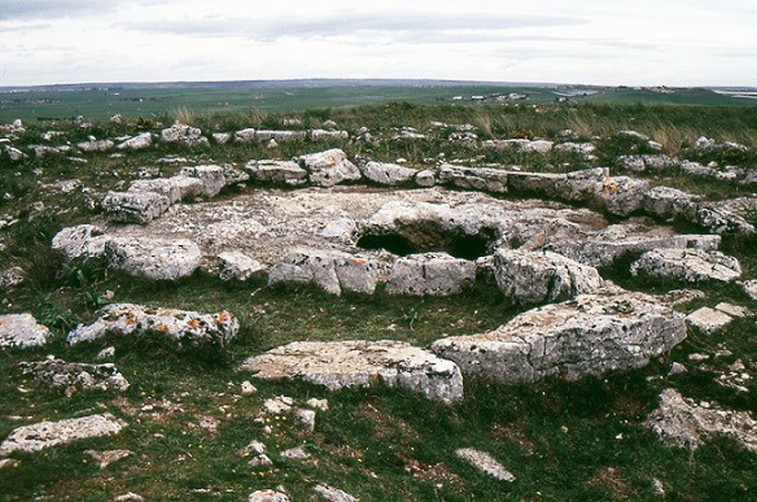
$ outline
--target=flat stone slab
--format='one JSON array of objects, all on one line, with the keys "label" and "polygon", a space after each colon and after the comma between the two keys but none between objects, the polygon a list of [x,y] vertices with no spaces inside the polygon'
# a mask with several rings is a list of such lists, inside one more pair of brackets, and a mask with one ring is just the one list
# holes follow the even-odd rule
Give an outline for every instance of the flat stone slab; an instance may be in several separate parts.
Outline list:
[{"label": "flat stone slab", "polygon": [[31,425],[19,427],[13,430],[0,445],[0,456],[19,451],[24,452],[35,452],[50,447],[69,443],[79,440],[118,434],[127,424],[122,420],[118,419],[109,413],[104,413],[77,418],[54,421],[46,421]]},{"label": "flat stone slab", "polygon": [[391,387],[399,387],[422,393],[428,398],[451,403],[463,398],[463,381],[458,366],[451,361],[441,359],[429,351],[398,341],[384,340],[380,341],[294,342],[247,359],[241,366],[241,370],[256,371],[255,377],[266,379],[292,379],[297,378],[335,390],[347,387],[366,387],[382,382]]},{"label": "flat stone slab", "polygon": [[735,441],[751,452],[757,452],[757,423],[748,412],[718,409],[708,404],[704,406],[682,396],[677,390],[669,388],[661,391],[659,407],[648,416],[646,424],[666,445],[677,447],[684,447],[694,450],[701,446],[708,440],[717,436],[727,437]]},{"label": "flat stone slab", "polygon": [[643,294],[615,290],[606,294],[579,295],[575,300],[545,306],[522,313],[496,330],[476,335],[443,338],[434,342],[430,349],[441,357],[456,361],[464,375],[482,376],[509,383],[534,381],[552,375],[560,375],[573,380],[588,375],[598,375],[608,371],[642,367],[652,358],[672,348],[686,338],[685,318],[668,307],[657,303],[655,299]]},{"label": "flat stone slab", "polygon": [[476,264],[472,261],[453,257],[446,253],[427,253],[409,255],[398,259],[394,264],[389,275],[386,290],[390,294],[400,294],[416,296],[446,296],[460,293],[472,287],[476,277]]},{"label": "flat stone slab", "polygon": [[214,314],[205,314],[196,312],[165,308],[155,308],[132,304],[110,304],[98,312],[98,319],[88,325],[81,324],[68,334],[67,341],[72,345],[80,342],[97,340],[109,334],[130,335],[141,335],[147,333],[158,333],[182,347],[224,347],[235,337],[239,329],[239,320],[232,314],[225,311]]},{"label": "flat stone slab", "polygon": [[741,274],[741,268],[737,259],[717,251],[707,251],[700,249],[655,249],[645,253],[631,265],[631,274],[636,275],[643,275],[654,278],[670,279],[691,282],[713,281],[728,282],[736,280]]},{"label": "flat stone slab", "polygon": [[510,482],[515,481],[516,477],[503,466],[493,457],[489,454],[480,450],[469,448],[457,449],[455,453],[458,457],[468,462],[481,471],[501,481]]},{"label": "flat stone slab", "polygon": [[49,342],[53,336],[48,328],[38,323],[34,317],[27,313],[22,314],[9,314],[0,316],[0,350],[10,348],[22,348],[42,346]]},{"label": "flat stone slab", "polygon": [[687,323],[700,333],[707,335],[715,334],[721,331],[733,321],[732,317],[721,311],[707,307],[703,307],[686,316]]},{"label": "flat stone slab", "polygon": [[110,266],[121,270],[130,275],[148,278],[154,280],[175,280],[189,276],[201,265],[202,255],[199,247],[193,241],[185,239],[167,240],[151,239],[147,238],[129,239],[114,238],[107,241],[104,247],[104,252],[107,257]]}]

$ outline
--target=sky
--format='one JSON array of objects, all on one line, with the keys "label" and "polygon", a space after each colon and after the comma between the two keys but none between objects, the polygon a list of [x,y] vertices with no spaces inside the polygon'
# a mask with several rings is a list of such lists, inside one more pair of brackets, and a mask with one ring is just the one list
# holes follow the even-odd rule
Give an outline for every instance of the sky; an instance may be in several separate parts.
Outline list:
[{"label": "sky", "polygon": [[606,85],[731,86],[757,86],[757,0],[636,0],[630,3],[601,0],[456,1],[440,0],[377,0],[372,2],[271,0],[265,1],[201,0],[0,0],[0,86],[96,82],[212,81],[308,78],[412,78],[520,82],[545,82]]}]

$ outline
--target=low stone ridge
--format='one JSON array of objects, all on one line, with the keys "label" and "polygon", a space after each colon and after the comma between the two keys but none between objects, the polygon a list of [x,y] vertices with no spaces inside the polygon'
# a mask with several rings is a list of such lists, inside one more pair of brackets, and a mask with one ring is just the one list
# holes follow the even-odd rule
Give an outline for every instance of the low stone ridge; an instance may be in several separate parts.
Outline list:
[{"label": "low stone ridge", "polygon": [[443,164],[439,169],[439,183],[465,190],[478,190],[493,193],[506,193],[508,190],[508,171],[498,169],[481,167],[471,168],[447,164]]},{"label": "low stone ridge", "polygon": [[486,452],[471,448],[456,449],[455,454],[462,459],[465,460],[481,471],[491,476],[500,481],[511,482],[515,481],[516,477],[499,463],[496,459]]},{"label": "low stone ridge", "polygon": [[555,144],[551,141],[545,140],[511,139],[497,139],[495,140],[488,140],[483,142],[482,145],[485,148],[491,148],[501,150],[510,149],[514,149],[528,153],[534,153],[545,154],[550,152]]},{"label": "low stone ridge", "polygon": [[225,252],[219,254],[217,258],[219,267],[219,278],[225,281],[234,280],[245,281],[255,277],[263,277],[266,273],[266,266],[242,253],[236,252]]},{"label": "low stone ridge", "polygon": [[494,253],[491,265],[497,285],[506,297],[520,305],[532,305],[557,302],[571,299],[580,294],[593,293],[602,287],[604,281],[594,267],[583,265],[561,255],[548,251],[526,251],[518,249],[499,249]]},{"label": "low stone ridge", "polygon": [[757,452],[757,423],[748,412],[717,409],[703,403],[699,405],[690,399],[685,398],[675,389],[669,388],[663,390],[660,396],[660,406],[648,416],[646,423],[665,445],[676,447],[684,447],[694,450],[701,446],[708,440],[718,436],[722,436],[732,439],[751,452]]},{"label": "low stone ridge", "polygon": [[324,499],[330,502],[356,502],[359,500],[343,490],[322,484],[318,484],[313,489],[314,492]]},{"label": "low stone ridge", "polygon": [[170,198],[155,192],[130,191],[128,192],[109,192],[102,202],[102,209],[108,219],[112,221],[127,223],[136,223],[145,224],[157,218],[167,211],[171,204]]},{"label": "low stone ridge", "polygon": [[244,169],[250,176],[252,180],[265,183],[280,184],[291,186],[300,186],[306,184],[308,173],[303,169],[294,161],[268,160],[251,160],[245,165]]},{"label": "low stone ridge", "polygon": [[654,298],[640,293],[613,290],[603,294],[581,295],[574,300],[540,307],[521,314],[499,328],[484,334],[443,338],[434,342],[430,349],[441,357],[456,361],[464,375],[484,376],[507,383],[528,382],[554,375],[575,379],[588,375],[598,375],[609,371],[642,367],[650,360],[675,346],[686,338],[686,328],[684,318],[669,307],[658,304]]},{"label": "low stone ridge", "polygon": [[309,180],[312,185],[323,187],[330,187],[346,181],[358,181],[361,177],[360,170],[352,163],[347,159],[345,153],[340,149],[332,149],[321,152],[300,156],[298,160],[301,167],[308,171]]},{"label": "low stone ridge", "polygon": [[535,195],[542,198],[572,202],[587,202],[593,200],[602,182],[609,177],[609,170],[605,168],[593,168],[565,173],[511,172],[508,177],[509,191]]},{"label": "low stone ridge", "polygon": [[458,366],[450,361],[438,358],[429,351],[398,341],[384,340],[380,341],[294,342],[247,359],[240,369],[259,372],[254,377],[266,379],[287,379],[298,378],[313,383],[326,386],[330,391],[346,387],[366,387],[382,382],[391,387],[399,387],[422,393],[427,397],[447,403],[459,401],[463,396],[463,381]]},{"label": "low stone ridge", "polygon": [[214,314],[209,314],[165,308],[152,308],[133,304],[124,303],[107,305],[97,313],[98,317],[94,322],[88,325],[81,324],[68,334],[67,341],[71,345],[86,341],[94,341],[110,334],[139,336],[148,333],[159,334],[174,342],[181,348],[224,347],[235,337],[239,330],[239,321],[233,314],[226,311]]},{"label": "low stone ridge", "polygon": [[687,282],[715,281],[732,282],[741,276],[741,268],[737,259],[717,251],[707,251],[699,249],[655,249],[645,253],[631,265],[631,274],[636,275],[642,275],[652,278],[677,280]]},{"label": "low stone ridge", "polygon": [[175,280],[189,276],[201,265],[202,253],[196,243],[185,239],[165,240],[142,238],[113,238],[105,242],[104,251],[110,265],[114,268],[121,270],[130,275],[148,278],[154,280]]},{"label": "low stone ridge", "polygon": [[391,263],[385,256],[373,255],[356,255],[335,251],[300,248],[292,251],[285,256],[281,262],[274,265],[270,270],[268,278],[269,284],[290,283],[313,284],[332,294],[339,295],[343,292],[373,294],[379,281],[384,282]]},{"label": "low stone ridge", "polygon": [[405,167],[395,164],[370,161],[360,168],[360,170],[365,178],[375,183],[383,185],[394,186],[412,181],[418,172],[417,170]]},{"label": "low stone ridge", "polygon": [[446,253],[436,252],[410,255],[397,259],[393,265],[387,281],[386,290],[388,294],[400,294],[416,296],[428,295],[433,296],[446,296],[460,293],[472,287],[476,278],[476,266],[475,262],[454,257]]},{"label": "low stone ridge", "polygon": [[0,445],[0,456],[16,452],[35,452],[50,447],[90,438],[114,435],[119,433],[127,424],[122,420],[118,419],[109,413],[106,413],[56,421],[46,421],[31,425],[19,427],[13,430]]},{"label": "low stone ridge", "polygon": [[48,328],[38,323],[32,315],[27,313],[15,314],[0,315],[0,349],[38,347],[46,344],[54,337]]},{"label": "low stone ridge", "polygon": [[112,363],[97,364],[79,363],[70,363],[52,356],[42,361],[20,363],[19,367],[24,374],[31,374],[38,380],[54,388],[74,388],[84,390],[99,389],[104,390],[127,391],[130,385],[127,380]]}]

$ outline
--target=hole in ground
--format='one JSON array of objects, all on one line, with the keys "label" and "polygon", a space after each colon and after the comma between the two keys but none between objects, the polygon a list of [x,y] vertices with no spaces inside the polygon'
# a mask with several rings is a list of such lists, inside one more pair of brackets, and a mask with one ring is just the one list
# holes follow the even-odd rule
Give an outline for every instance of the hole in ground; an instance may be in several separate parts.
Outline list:
[{"label": "hole in ground", "polygon": [[422,235],[422,239],[416,242],[398,233],[394,233],[378,235],[372,234],[365,234],[357,241],[357,246],[363,249],[372,250],[382,249],[397,255],[404,256],[417,253],[440,251],[446,252],[454,257],[473,260],[491,253],[491,244],[494,240],[491,232],[483,232],[477,235],[469,235],[463,234],[453,235],[430,232]]}]

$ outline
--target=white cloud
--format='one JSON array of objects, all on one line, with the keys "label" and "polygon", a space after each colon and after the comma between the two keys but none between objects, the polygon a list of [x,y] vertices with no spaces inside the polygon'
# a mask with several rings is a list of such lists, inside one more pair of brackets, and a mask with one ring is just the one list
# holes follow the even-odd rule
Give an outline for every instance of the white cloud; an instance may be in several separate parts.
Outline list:
[{"label": "white cloud", "polygon": [[632,8],[595,0],[569,3],[549,0],[513,1],[384,1],[367,5],[333,0],[313,1],[278,0],[274,2],[175,0],[0,0],[0,86],[73,82],[208,80],[335,77],[438,78],[476,80],[573,82],[607,84],[730,85],[757,85],[757,11],[749,0],[733,0],[727,5],[702,0],[636,1]]}]

